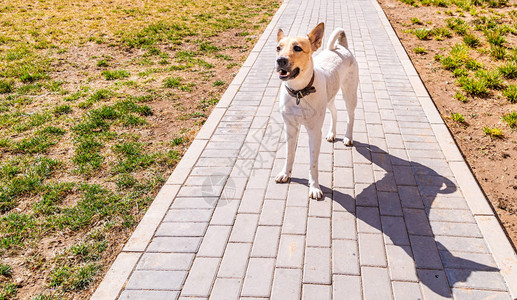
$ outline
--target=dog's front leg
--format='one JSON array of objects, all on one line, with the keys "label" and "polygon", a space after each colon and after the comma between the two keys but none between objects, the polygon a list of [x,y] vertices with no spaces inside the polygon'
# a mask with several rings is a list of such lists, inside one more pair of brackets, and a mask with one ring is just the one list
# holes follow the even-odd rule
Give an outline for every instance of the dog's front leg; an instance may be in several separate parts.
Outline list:
[{"label": "dog's front leg", "polygon": [[310,163],[309,186],[309,197],[315,199],[322,198],[323,194],[320,188],[318,177],[318,169],[319,157],[321,145],[322,134],[321,130],[321,126],[315,128],[307,128],[309,136]]},{"label": "dog's front leg", "polygon": [[287,143],[286,150],[286,159],[283,170],[274,178],[277,183],[283,183],[287,182],[290,177],[292,170],[296,151],[298,138],[299,129],[299,125],[291,120],[284,119],[284,126],[285,138]]}]

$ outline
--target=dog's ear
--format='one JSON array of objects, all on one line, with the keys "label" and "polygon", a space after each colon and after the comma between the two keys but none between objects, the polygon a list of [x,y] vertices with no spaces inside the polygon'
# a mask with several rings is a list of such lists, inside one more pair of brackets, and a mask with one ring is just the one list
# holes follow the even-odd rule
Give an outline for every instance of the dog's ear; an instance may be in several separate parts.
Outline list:
[{"label": "dog's ear", "polygon": [[312,51],[316,51],[321,45],[324,32],[324,23],[322,22],[317,25],[308,35],[308,37],[311,43],[312,49]]},{"label": "dog's ear", "polygon": [[282,29],[278,29],[277,36],[277,42],[278,42],[285,37],[285,35]]}]

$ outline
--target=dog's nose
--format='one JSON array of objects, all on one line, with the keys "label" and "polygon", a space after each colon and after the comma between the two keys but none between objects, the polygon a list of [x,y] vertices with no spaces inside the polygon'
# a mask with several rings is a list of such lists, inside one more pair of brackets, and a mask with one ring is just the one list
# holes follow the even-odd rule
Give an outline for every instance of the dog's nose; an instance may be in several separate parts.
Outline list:
[{"label": "dog's nose", "polygon": [[287,66],[288,64],[288,59],[285,57],[279,57],[277,60],[277,62],[278,66],[282,68]]}]

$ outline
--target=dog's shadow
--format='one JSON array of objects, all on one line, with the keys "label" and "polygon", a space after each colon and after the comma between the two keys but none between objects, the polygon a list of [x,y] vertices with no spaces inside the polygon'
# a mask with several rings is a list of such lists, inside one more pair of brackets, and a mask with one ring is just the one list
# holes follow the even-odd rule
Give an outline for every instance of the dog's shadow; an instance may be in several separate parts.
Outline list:
[{"label": "dog's shadow", "polygon": [[[428,167],[416,162],[410,162],[387,153],[376,146],[354,141],[354,146],[361,155],[369,161],[375,164],[383,169],[387,172],[393,172],[392,166],[411,166],[413,170],[418,169],[420,174],[425,174],[425,176],[433,176],[433,184],[425,186],[425,194],[428,210],[438,194],[449,194],[455,192],[457,189],[456,185],[450,180]],[[441,256],[441,261],[446,260],[448,265],[453,266],[459,266],[460,269],[448,278],[438,278],[444,275],[444,269],[440,262],[441,268],[432,267],[431,273],[422,276],[417,272],[420,281],[436,294],[445,297],[451,297],[451,291],[449,287],[442,284],[448,282],[451,287],[458,282],[465,282],[474,271],[487,271],[494,272],[499,271],[499,269],[455,256],[442,244],[438,241],[436,241],[431,229],[428,214],[425,218],[427,228],[431,231],[427,236],[432,238],[435,242]],[[321,186],[322,191],[327,195],[332,194],[334,205],[338,205],[358,218],[362,217],[356,214],[356,203],[362,199],[364,201],[372,201],[365,198],[370,198],[377,193],[377,186],[384,186],[387,184],[393,184],[392,178],[386,176],[366,188],[359,194],[355,197],[327,187]],[[361,218],[362,221],[383,233],[391,240],[394,245],[399,246],[414,260],[413,247],[426,247],[417,243],[409,247],[410,242],[404,237],[399,236],[391,230],[383,230],[379,215],[373,218],[370,216]],[[388,158],[381,163],[376,162],[372,157],[372,153]],[[291,182],[307,185],[307,179],[291,178]],[[412,232],[407,223],[405,228],[406,232]],[[426,251],[426,249],[415,249],[421,253]],[[370,205],[380,207],[379,203]],[[415,268],[419,267],[415,260]],[[408,238],[414,235],[407,235]],[[420,267],[425,270],[427,267]],[[436,249],[430,249],[436,252]],[[432,273],[433,270],[438,272]],[[312,199],[309,201],[317,201]]]}]

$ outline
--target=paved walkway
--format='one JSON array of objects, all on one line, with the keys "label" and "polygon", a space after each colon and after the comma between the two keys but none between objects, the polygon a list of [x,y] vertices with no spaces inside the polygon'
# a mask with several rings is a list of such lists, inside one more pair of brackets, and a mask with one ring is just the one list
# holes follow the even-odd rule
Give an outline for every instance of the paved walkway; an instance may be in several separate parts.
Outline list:
[{"label": "paved walkway", "polygon": [[[514,252],[386,18],[375,0],[289,0],[283,4],[196,139],[156,199],[95,293],[92,299],[251,299],[262,298],[281,299],[512,299],[517,297],[517,260]],[[320,159],[320,180],[326,197],[321,201],[307,199],[308,145],[306,132],[301,132],[292,179],[288,184],[275,184],[272,178],[281,168],[286,154],[276,99],[281,85],[274,70],[276,30],[282,28],[290,34],[305,34],[320,21],[326,21],[326,38],[335,27],[345,27],[351,47],[360,65],[360,88],[353,148],[347,148],[340,142],[330,143],[323,141]],[[344,103],[338,94],[338,139],[344,136],[346,116]]]}]

